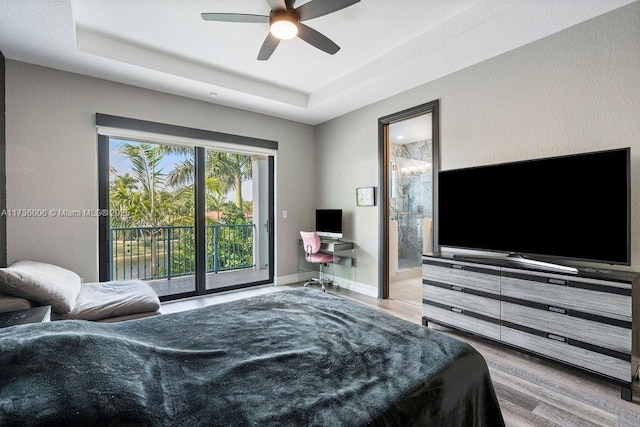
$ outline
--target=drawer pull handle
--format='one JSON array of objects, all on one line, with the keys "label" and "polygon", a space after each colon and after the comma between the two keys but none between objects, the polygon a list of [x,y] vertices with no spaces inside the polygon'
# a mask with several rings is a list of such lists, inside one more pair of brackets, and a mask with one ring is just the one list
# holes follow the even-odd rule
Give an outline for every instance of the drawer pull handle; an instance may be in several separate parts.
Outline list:
[{"label": "drawer pull handle", "polygon": [[463,314],[464,314],[464,310],[463,310],[459,308],[451,307],[451,311],[456,313]]},{"label": "drawer pull handle", "polygon": [[451,290],[460,292],[464,292],[464,288],[459,286],[453,285],[451,285]]},{"label": "drawer pull handle", "polygon": [[548,305],[548,310],[552,312],[563,314],[567,314],[567,309],[559,307],[549,306]]},{"label": "drawer pull handle", "polygon": [[461,270],[465,269],[464,268],[464,266],[455,264],[453,264],[452,263],[451,268]]},{"label": "drawer pull handle", "polygon": [[567,281],[566,280],[558,279],[549,278],[548,281],[549,283],[559,285],[566,285],[567,283]]},{"label": "drawer pull handle", "polygon": [[547,337],[550,339],[561,342],[566,343],[567,341],[568,340],[564,337],[557,335],[549,333],[548,332]]}]

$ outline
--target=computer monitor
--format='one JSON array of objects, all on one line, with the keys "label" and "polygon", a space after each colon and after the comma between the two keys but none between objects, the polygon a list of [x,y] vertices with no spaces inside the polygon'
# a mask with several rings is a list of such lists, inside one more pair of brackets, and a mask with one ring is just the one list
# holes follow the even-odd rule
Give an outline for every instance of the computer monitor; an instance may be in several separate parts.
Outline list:
[{"label": "computer monitor", "polygon": [[343,237],[342,222],[342,209],[316,209],[316,223],[315,231],[320,237],[324,237],[332,239],[339,239]]}]

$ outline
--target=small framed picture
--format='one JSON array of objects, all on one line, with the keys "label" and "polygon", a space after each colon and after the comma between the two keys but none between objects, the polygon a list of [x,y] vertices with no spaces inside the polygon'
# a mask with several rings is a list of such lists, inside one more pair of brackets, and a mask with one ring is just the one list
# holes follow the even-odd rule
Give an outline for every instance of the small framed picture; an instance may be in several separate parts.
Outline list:
[{"label": "small framed picture", "polygon": [[363,187],[356,189],[356,198],[357,206],[375,206],[375,187]]}]

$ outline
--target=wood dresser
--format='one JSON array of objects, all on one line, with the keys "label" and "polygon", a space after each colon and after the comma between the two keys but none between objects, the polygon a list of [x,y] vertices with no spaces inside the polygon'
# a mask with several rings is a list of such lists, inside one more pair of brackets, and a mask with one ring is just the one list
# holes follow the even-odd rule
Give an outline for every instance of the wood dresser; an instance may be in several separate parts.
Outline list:
[{"label": "wood dresser", "polygon": [[639,338],[637,306],[640,302],[639,273],[581,268],[577,274],[551,272],[505,259],[450,257],[434,254],[423,256],[422,267],[423,289],[423,324],[427,327],[429,322],[480,336],[526,352],[578,368],[607,379],[621,385],[621,398],[632,401],[632,383],[637,373],[639,361]]}]

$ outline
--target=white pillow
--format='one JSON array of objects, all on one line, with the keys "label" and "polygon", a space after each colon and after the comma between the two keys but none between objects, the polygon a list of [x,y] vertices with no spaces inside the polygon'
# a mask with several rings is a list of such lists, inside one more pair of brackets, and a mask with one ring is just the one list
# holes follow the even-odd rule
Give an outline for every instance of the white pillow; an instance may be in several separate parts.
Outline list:
[{"label": "white pillow", "polygon": [[0,268],[0,291],[15,296],[35,301],[45,305],[51,305],[53,310],[64,314],[68,313],[73,309],[77,297],[80,291],[81,279],[76,273],[55,265],[32,261],[18,261],[6,268]]}]

